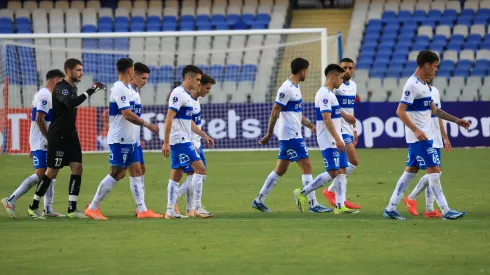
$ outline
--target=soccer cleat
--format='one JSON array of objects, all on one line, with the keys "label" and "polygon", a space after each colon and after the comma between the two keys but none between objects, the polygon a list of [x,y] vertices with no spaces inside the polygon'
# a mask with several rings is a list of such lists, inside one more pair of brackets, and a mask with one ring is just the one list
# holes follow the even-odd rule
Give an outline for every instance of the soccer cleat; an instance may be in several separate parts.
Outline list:
[{"label": "soccer cleat", "polygon": [[416,200],[410,200],[407,195],[403,200],[404,204],[407,206],[409,213],[413,215],[413,216],[417,216],[419,215],[417,209],[417,204]]},{"label": "soccer cleat", "polygon": [[189,217],[187,216],[185,216],[175,212],[174,210],[167,210],[166,214],[165,215],[165,219],[184,219]]},{"label": "soccer cleat", "polygon": [[442,214],[437,210],[432,210],[434,211],[426,211],[424,215],[425,218],[442,218]]},{"label": "soccer cleat", "polygon": [[330,208],[328,208],[320,204],[315,204],[317,205],[311,206],[309,208],[309,212],[312,213],[324,213],[331,212],[334,210]]},{"label": "soccer cleat", "polygon": [[99,208],[92,210],[87,207],[85,210],[84,215],[78,211],[73,212],[68,214],[69,217],[71,213],[79,212],[79,214],[92,219],[97,220],[108,220],[108,218],[102,215]]},{"label": "soccer cleat", "polygon": [[16,219],[15,208],[15,203],[12,203],[8,201],[8,198],[3,198],[1,201],[1,202],[5,209],[7,213],[12,219]]},{"label": "soccer cleat", "polygon": [[295,198],[296,204],[300,212],[304,213],[305,211],[305,209],[308,205],[308,200],[306,196],[302,194],[301,195],[301,190],[302,189],[298,188],[293,191],[293,193]]},{"label": "soccer cleat", "polygon": [[59,213],[53,209],[51,211],[47,212],[45,211],[47,210],[44,210],[43,215],[46,217],[55,217],[59,218],[66,217],[66,215]]},{"label": "soccer cleat", "polygon": [[39,210],[40,209],[35,209],[33,210],[29,208],[28,209],[28,216],[34,219],[45,219],[47,218],[43,216]]},{"label": "soccer cleat", "polygon": [[350,209],[345,206],[341,207],[343,208],[335,208],[334,210],[334,214],[355,214],[359,213],[359,211],[354,209]]},{"label": "soccer cleat", "polygon": [[446,220],[455,220],[464,217],[464,216],[466,213],[465,211],[461,212],[459,212],[455,210],[450,210],[444,216],[443,214],[443,219]]},{"label": "soccer cleat", "polygon": [[383,215],[383,217],[390,219],[401,220],[407,220],[407,219],[400,215],[396,210],[390,211],[389,211],[386,209],[385,208]]},{"label": "soccer cleat", "polygon": [[268,207],[264,204],[266,203],[259,202],[256,200],[254,200],[251,205],[252,207],[253,208],[258,210],[262,212],[268,213],[272,212],[272,211],[268,209]]},{"label": "soccer cleat", "polygon": [[215,215],[214,214],[208,211],[203,207],[202,206],[193,211],[195,216],[197,217],[204,218],[211,218]]},{"label": "soccer cleat", "polygon": [[352,209],[361,209],[361,206],[359,205],[354,204],[351,202],[347,200],[343,202],[345,203],[344,204],[347,208]]},{"label": "soccer cleat", "polygon": [[325,188],[323,192],[323,193],[325,197],[329,202],[332,206],[336,206],[336,197],[335,192],[330,192],[329,193],[328,188]]},{"label": "soccer cleat", "polygon": [[165,216],[152,212],[154,211],[148,210],[144,212],[142,212],[136,211],[136,217],[139,219],[156,218],[162,218]]}]

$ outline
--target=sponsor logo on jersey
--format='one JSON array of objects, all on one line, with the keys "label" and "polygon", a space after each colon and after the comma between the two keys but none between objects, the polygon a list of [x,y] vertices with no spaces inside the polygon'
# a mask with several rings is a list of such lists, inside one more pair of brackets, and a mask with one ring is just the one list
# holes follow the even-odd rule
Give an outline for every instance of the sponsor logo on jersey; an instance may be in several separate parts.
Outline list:
[{"label": "sponsor logo on jersey", "polygon": [[173,101],[174,103],[178,102],[178,97],[173,97]]},{"label": "sponsor logo on jersey", "polygon": [[59,157],[63,157],[64,155],[64,151],[56,151],[56,156]]},{"label": "sponsor logo on jersey", "polygon": [[285,97],[285,94],[284,93],[280,93],[279,96],[280,100],[281,99]]}]

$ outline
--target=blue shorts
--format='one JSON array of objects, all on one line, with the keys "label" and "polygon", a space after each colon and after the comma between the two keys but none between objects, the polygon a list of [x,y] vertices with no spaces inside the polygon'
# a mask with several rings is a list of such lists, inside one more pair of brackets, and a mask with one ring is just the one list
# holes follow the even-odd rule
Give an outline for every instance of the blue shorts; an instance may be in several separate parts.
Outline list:
[{"label": "blue shorts", "polygon": [[428,167],[440,166],[440,149],[432,148],[433,143],[432,139],[427,141],[420,141],[413,143],[409,144],[408,153],[406,164],[407,167],[417,167],[424,170]]},{"label": "blue shorts", "polygon": [[32,158],[34,169],[39,169],[41,168],[46,169],[47,167],[47,151],[41,150],[37,150],[35,151],[31,151],[32,155]]},{"label": "blue shorts", "polygon": [[325,168],[326,171],[335,170],[339,170],[340,168],[340,154],[337,149],[338,148],[328,148],[326,149],[321,151],[323,157]]},{"label": "blue shorts", "polygon": [[136,146],[135,150],[135,154],[138,154],[138,157],[140,164],[145,164],[144,159],[144,157],[142,147],[143,146],[140,145]]},{"label": "blue shorts", "polygon": [[109,160],[110,166],[117,167],[122,167],[126,168],[130,165],[135,162],[140,162],[139,155],[136,150],[135,144],[121,144],[115,143],[117,144],[109,144],[110,152],[109,156]]},{"label": "blue shorts", "polygon": [[199,152],[197,152],[195,148],[191,142],[184,143],[176,144],[170,146],[171,156],[171,169],[185,169],[186,167],[190,167],[191,164],[196,161],[200,161],[201,159]]},{"label": "blue shorts", "polygon": [[354,137],[352,135],[346,134],[342,134],[342,137],[345,145],[349,144],[354,142]]},{"label": "blue shorts", "polygon": [[[199,147],[199,155],[204,164],[205,168],[206,166],[206,161],[205,157],[202,147],[203,146]],[[184,173],[187,173],[194,172],[194,171],[190,165],[184,168]]]},{"label": "blue shorts", "polygon": [[290,160],[291,162],[295,162],[301,159],[308,158],[309,158],[308,151],[306,144],[303,138],[299,138],[295,139],[285,140],[280,140],[280,148],[279,150],[278,159],[286,160]]}]

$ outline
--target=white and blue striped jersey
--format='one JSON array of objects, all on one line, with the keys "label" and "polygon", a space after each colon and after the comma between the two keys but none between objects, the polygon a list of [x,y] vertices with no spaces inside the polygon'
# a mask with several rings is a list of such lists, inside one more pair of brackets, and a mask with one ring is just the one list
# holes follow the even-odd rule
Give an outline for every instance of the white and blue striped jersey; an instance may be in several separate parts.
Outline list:
[{"label": "white and blue striped jersey", "polygon": [[[407,81],[403,89],[403,93],[400,102],[401,103],[408,105],[406,110],[409,117],[414,123],[418,129],[424,132],[426,136],[429,140],[433,140],[433,134],[431,114],[431,107],[432,99],[429,87],[426,83],[418,79],[416,76],[412,75]],[[418,140],[413,132],[406,126],[405,127],[406,143],[413,143],[418,142]]]},{"label": "white and blue striped jersey", "polygon": [[[201,107],[198,99],[192,97],[193,101],[192,119],[200,129],[202,128],[201,113]],[[201,136],[193,132],[191,134],[192,143],[197,147],[201,147]]]},{"label": "white and blue striped jersey", "polygon": [[[436,115],[431,115],[432,119],[432,123],[434,135],[433,144],[433,148],[442,148],[444,147],[439,123],[439,119]],[[430,90],[432,99],[436,106],[436,107],[441,108],[441,103],[439,90],[435,87],[431,85]]]},{"label": "white and blue striped jersey", "polygon": [[32,120],[30,130],[29,142],[31,151],[43,150],[46,151],[47,149],[47,142],[45,138],[42,134],[36,122],[37,113],[45,113],[45,123],[47,130],[51,122],[52,116],[52,95],[50,91],[46,88],[42,88],[35,94],[32,103]]},{"label": "white and blue striped jersey", "polygon": [[[355,101],[357,90],[357,86],[354,81],[350,80],[350,81],[346,83],[342,83],[340,87],[334,90],[336,96],[340,106],[341,110],[342,111],[350,115],[354,115],[354,111]],[[341,117],[341,126],[343,134],[347,134],[353,136],[353,126],[346,121]]]},{"label": "white and blue striped jersey", "polygon": [[134,94],[131,88],[127,86],[121,81],[117,81],[111,89],[111,92],[109,102],[109,129],[107,139],[107,144],[132,144],[136,142],[135,135],[134,124],[125,119],[122,114],[121,111],[128,109],[134,110],[135,105]]},{"label": "white and blue striped jersey", "polygon": [[[130,86],[130,87],[133,93],[134,103],[135,101],[133,112],[139,117],[141,117],[142,111],[142,105],[141,98],[139,92],[139,90],[134,88]],[[135,133],[135,139],[138,147],[139,146],[141,145],[140,141],[141,137],[141,126],[137,125],[133,125]]]},{"label": "white and blue striped jersey", "polygon": [[336,148],[336,144],[335,140],[328,130],[323,120],[322,113],[329,112],[331,113],[331,117],[335,127],[336,131],[340,138],[342,137],[341,126],[341,120],[340,107],[339,103],[335,94],[326,87],[322,86],[317,92],[315,98],[316,127],[317,135],[317,142],[321,151],[330,148]]},{"label": "white and blue striped jersey", "polygon": [[177,112],[177,113],[173,120],[170,136],[170,145],[182,143],[192,142],[191,137],[192,130],[191,129],[192,114],[193,108],[193,100],[189,92],[185,90],[183,86],[179,86],[174,89],[171,94],[169,99],[168,108],[173,110]]},{"label": "white and blue striped jersey", "polygon": [[279,140],[287,140],[299,138],[302,138],[301,128],[302,112],[302,96],[301,91],[299,85],[294,84],[289,78],[281,86],[278,90],[277,97],[276,95],[275,103],[283,107],[279,117],[278,126],[278,136]]}]

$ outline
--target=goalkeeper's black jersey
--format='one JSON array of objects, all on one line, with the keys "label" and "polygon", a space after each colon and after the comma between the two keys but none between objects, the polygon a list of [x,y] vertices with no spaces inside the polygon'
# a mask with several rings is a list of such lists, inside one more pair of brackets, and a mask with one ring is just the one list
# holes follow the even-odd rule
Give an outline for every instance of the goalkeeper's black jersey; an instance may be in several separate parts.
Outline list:
[{"label": "goalkeeper's black jersey", "polygon": [[52,120],[48,132],[48,137],[68,137],[77,135],[76,126],[77,106],[81,104],[86,99],[86,95],[83,94],[78,97],[78,90],[76,86],[72,86],[63,79],[62,81],[56,84],[52,97]]}]

